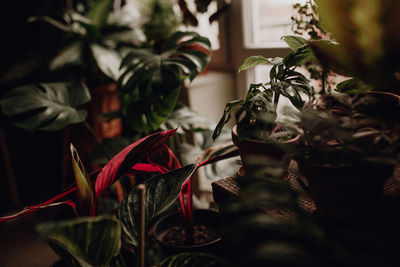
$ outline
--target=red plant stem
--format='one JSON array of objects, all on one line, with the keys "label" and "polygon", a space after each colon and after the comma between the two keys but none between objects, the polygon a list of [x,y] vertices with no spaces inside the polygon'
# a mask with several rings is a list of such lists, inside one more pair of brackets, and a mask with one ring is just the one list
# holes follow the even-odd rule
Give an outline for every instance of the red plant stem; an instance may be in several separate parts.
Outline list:
[{"label": "red plant stem", "polygon": [[181,220],[182,218],[183,226],[184,226],[187,240],[189,241],[193,240],[193,223],[192,200],[193,194],[192,196],[191,181],[191,176],[182,187],[182,189],[179,197],[180,209],[179,209]]}]

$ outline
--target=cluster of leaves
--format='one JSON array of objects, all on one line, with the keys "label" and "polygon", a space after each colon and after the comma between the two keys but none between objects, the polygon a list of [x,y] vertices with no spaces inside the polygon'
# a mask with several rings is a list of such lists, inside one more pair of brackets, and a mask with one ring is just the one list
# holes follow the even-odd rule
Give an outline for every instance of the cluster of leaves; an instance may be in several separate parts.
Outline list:
[{"label": "cluster of leaves", "polygon": [[176,104],[183,81],[187,78],[191,80],[204,70],[208,63],[210,58],[211,48],[209,40],[194,32],[177,32],[165,41],[158,51],[152,48],[133,49],[123,60],[121,66],[123,72],[119,79],[122,93],[122,113],[127,120],[128,125],[133,129],[140,132],[146,132],[157,129],[166,120],[168,116],[173,110]]},{"label": "cluster of leaves", "polygon": [[298,160],[310,162],[314,164],[329,164],[335,166],[341,166],[350,164],[356,162],[366,161],[394,165],[398,163],[397,152],[399,148],[399,134],[398,136],[399,125],[395,119],[390,119],[392,115],[400,113],[397,106],[399,100],[398,96],[386,93],[376,93],[370,92],[363,94],[359,94],[352,96],[342,93],[329,94],[321,96],[315,103],[309,105],[300,115],[299,127],[303,132],[300,141]]},{"label": "cluster of leaves", "polygon": [[[123,54],[123,48],[132,47],[132,43],[137,43],[140,39],[140,35],[136,30],[126,23],[109,20],[113,5],[113,1],[109,0],[103,0],[101,1],[95,1],[85,13],[78,12],[73,9],[69,9],[65,12],[63,23],[46,16],[40,17],[32,17],[30,21],[41,20],[47,22],[56,27],[65,33],[65,44],[49,63],[49,70],[52,72],[60,71],[64,73],[67,68],[74,68],[78,67],[78,73],[83,74],[91,85],[97,85],[102,81],[106,80],[102,75],[111,80],[117,80],[119,76],[119,68]],[[74,77],[79,80],[82,77]]]},{"label": "cluster of leaves", "polygon": [[[156,218],[174,204],[177,199],[185,192],[181,191],[190,183],[190,178],[196,169],[215,160],[212,156],[204,158],[202,163],[192,164],[182,167],[172,151],[163,142],[175,133],[177,129],[154,133],[145,137],[128,146],[111,159],[100,171],[88,174],[75,149],[71,143],[72,168],[74,172],[76,185],[57,196],[43,203],[25,208],[18,213],[0,218],[1,223],[15,218],[21,215],[37,211],[46,208],[61,205],[70,205],[79,216],[92,216],[64,222],[51,223],[39,226],[38,230],[47,240],[57,254],[71,266],[125,266],[120,255],[121,239],[124,246],[138,246],[138,227],[139,213],[138,186],[134,187],[119,206],[117,211],[118,219],[112,216],[99,216],[99,203],[102,193],[115,182],[127,174],[138,174],[143,173],[150,174],[140,181],[146,188],[145,214],[146,232],[149,232],[150,228]],[[182,204],[191,205],[191,195],[184,195],[188,202]],[[181,209],[189,208],[183,212],[191,213],[191,207],[183,207],[181,202]],[[77,192],[79,204],[71,194]],[[94,174],[98,174],[93,184],[92,180]],[[223,158],[227,157],[224,155],[218,155]]]},{"label": "cluster of leaves", "polygon": [[243,100],[235,100],[226,104],[223,115],[214,131],[213,137],[214,141],[219,135],[225,124],[231,119],[232,113],[235,113],[236,122],[238,126],[238,134],[240,139],[249,138],[261,140],[267,140],[276,126],[277,109],[279,101],[281,95],[287,98],[297,109],[301,109],[304,104],[301,93],[305,93],[309,98],[312,94],[312,90],[306,77],[295,69],[306,59],[312,55],[304,39],[287,35],[284,39],[293,50],[287,54],[284,58],[278,58],[268,59],[262,56],[254,56],[247,58],[239,69],[241,71],[249,69],[261,64],[271,64],[272,67],[269,73],[270,82],[257,84],[251,84]]}]

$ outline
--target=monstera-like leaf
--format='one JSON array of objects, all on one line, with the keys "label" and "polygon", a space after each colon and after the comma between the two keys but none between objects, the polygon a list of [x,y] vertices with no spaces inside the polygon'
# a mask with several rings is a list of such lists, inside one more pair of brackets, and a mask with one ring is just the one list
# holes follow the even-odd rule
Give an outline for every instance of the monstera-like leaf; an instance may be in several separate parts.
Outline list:
[{"label": "monstera-like leaf", "polygon": [[140,49],[133,49],[123,60],[121,66],[123,73],[119,80],[124,93],[123,98],[123,107],[122,111],[126,117],[129,125],[135,130],[141,132],[146,132],[152,129],[157,129],[159,125],[165,121],[174,108],[184,79],[188,77],[192,80],[201,72],[205,69],[210,59],[211,47],[208,39],[193,32],[177,32],[167,39],[158,51],[144,48]]},{"label": "monstera-like leaf", "polygon": [[70,124],[83,122],[86,118],[87,112],[80,108],[86,103],[90,101],[91,97],[88,88],[82,83],[41,83],[43,84],[27,85],[13,89],[9,92],[0,100],[2,111],[5,115],[9,116],[15,125],[24,129],[32,131],[39,130],[59,130]]},{"label": "monstera-like leaf", "polygon": [[[178,197],[182,186],[191,176],[196,169],[197,165],[193,164],[167,173],[154,176],[143,183],[146,185],[145,200],[145,217],[146,225],[149,226],[155,216],[166,210],[170,206],[171,206]],[[136,186],[129,194],[127,198],[121,204],[118,211],[118,216],[121,220],[122,232],[122,237],[125,242],[136,247],[137,244],[139,216],[139,207],[138,190]]]},{"label": "monstera-like leaf", "polygon": [[106,266],[113,258],[119,254],[121,246],[121,232],[120,221],[111,216],[102,216],[98,217],[87,217],[59,222],[52,222],[38,225],[37,230],[43,238],[45,238],[50,245],[61,258],[73,266]]}]

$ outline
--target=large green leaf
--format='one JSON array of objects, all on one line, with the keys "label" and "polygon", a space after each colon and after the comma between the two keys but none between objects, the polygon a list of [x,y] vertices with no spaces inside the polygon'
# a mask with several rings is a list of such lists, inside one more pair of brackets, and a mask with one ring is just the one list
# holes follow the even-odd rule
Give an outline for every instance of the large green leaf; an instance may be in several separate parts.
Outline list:
[{"label": "large green leaf", "polygon": [[27,85],[13,89],[4,96],[0,101],[2,112],[11,118],[14,124],[24,129],[32,131],[39,130],[59,130],[70,124],[79,123],[85,120],[87,113],[84,109],[78,109],[91,100],[91,97],[88,88],[82,83],[41,83],[43,84]]},{"label": "large green leaf", "polygon": [[49,64],[49,67],[50,71],[55,71],[67,66],[83,64],[82,60],[83,46],[82,42],[78,41],[74,41],[59,51],[55,57],[53,58]]},{"label": "large green leaf", "polygon": [[212,255],[203,253],[194,252],[190,253],[183,253],[171,256],[165,259],[160,263],[159,267],[223,267],[234,266],[230,264],[225,260]]},{"label": "large green leaf", "polygon": [[201,72],[205,69],[210,59],[211,49],[210,43],[208,39],[194,32],[177,32],[170,37],[158,51],[144,48],[140,49],[134,49],[122,60],[121,67],[123,72],[119,79],[124,94],[123,111],[128,119],[129,125],[137,131],[144,132],[155,129],[166,120],[168,116],[172,111],[176,103],[182,83],[185,78],[192,80]]},{"label": "large green leaf", "polygon": [[302,46],[307,44],[307,40],[299,36],[291,36],[287,35],[289,36],[283,36],[281,39],[287,43],[289,47],[293,50],[295,50]]},{"label": "large green leaf", "polygon": [[121,232],[120,221],[111,216],[103,216],[99,217],[85,217],[77,219],[59,222],[52,222],[38,225],[36,229],[49,243],[55,250],[58,255],[74,266],[107,266],[112,259],[119,254],[121,246]]},{"label": "large green leaf", "polygon": [[116,81],[117,81],[120,75],[120,70],[119,68],[122,60],[122,56],[114,49],[109,48],[96,44],[91,44],[90,47],[93,56],[97,64],[97,65],[104,74],[110,78]]},{"label": "large green leaf", "polygon": [[[172,205],[178,197],[182,186],[190,177],[196,169],[197,165],[193,164],[174,170],[164,174],[156,175],[142,183],[146,185],[145,200],[145,219],[147,230],[155,217]],[[122,202],[118,211],[118,216],[121,220],[122,232],[122,237],[124,241],[130,245],[137,246],[139,215],[139,201],[137,191],[138,191],[136,186],[129,194],[127,198]]]}]

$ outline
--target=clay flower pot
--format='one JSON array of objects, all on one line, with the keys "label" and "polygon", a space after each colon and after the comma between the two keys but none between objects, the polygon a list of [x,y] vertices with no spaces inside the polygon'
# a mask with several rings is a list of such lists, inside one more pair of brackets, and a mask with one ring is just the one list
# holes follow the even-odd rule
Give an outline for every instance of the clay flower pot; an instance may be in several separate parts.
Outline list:
[{"label": "clay flower pot", "polygon": [[157,221],[153,227],[153,236],[160,244],[163,251],[167,254],[175,254],[185,252],[205,252],[212,253],[219,249],[219,245],[221,240],[221,236],[218,227],[218,213],[211,210],[194,210],[194,228],[193,239],[190,240],[186,237],[184,228],[182,221],[178,212],[169,214]]},{"label": "clay flower pot", "polygon": [[296,137],[286,141],[277,142],[273,141],[269,142],[262,141],[249,139],[239,140],[237,130],[236,124],[232,129],[232,140],[235,145],[239,148],[239,153],[243,165],[244,171],[240,173],[249,173],[254,172],[262,168],[265,161],[271,160],[282,161],[284,169],[287,169],[289,163],[289,159],[285,159],[285,155],[286,155],[289,147],[298,143],[300,135],[297,135]]}]

